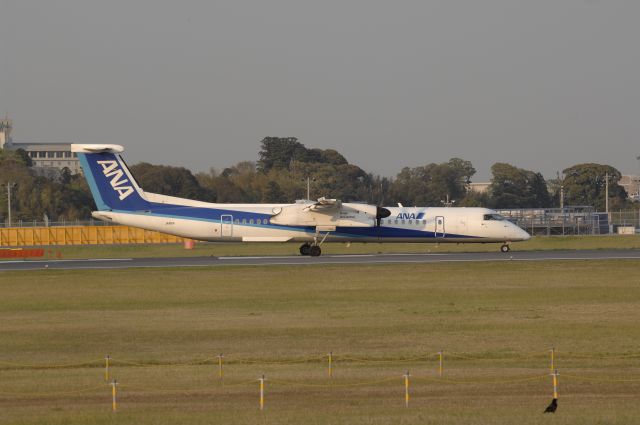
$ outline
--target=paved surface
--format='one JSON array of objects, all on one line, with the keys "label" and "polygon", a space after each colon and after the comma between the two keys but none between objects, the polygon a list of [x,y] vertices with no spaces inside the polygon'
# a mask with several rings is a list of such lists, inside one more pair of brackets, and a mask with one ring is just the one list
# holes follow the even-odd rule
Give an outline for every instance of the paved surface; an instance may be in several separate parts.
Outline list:
[{"label": "paved surface", "polygon": [[134,258],[63,260],[24,260],[0,262],[0,271],[56,269],[115,269],[161,267],[191,267],[214,266],[285,265],[339,264],[414,263],[465,262],[510,261],[588,260],[631,259],[640,260],[640,250],[595,250],[591,251],[540,251],[500,253],[448,253],[410,254],[324,255],[316,258],[297,256],[223,257]]}]

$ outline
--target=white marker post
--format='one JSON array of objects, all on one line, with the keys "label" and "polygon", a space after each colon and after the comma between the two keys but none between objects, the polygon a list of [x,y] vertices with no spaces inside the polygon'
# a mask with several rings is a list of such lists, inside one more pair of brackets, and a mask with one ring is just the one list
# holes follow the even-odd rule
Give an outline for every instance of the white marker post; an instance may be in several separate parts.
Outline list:
[{"label": "white marker post", "polygon": [[108,353],[105,357],[105,381],[108,382],[109,380],[109,363],[111,358],[109,354]]},{"label": "white marker post", "polygon": [[224,357],[222,353],[220,353],[217,357],[218,360],[219,378],[221,381],[223,378],[223,357]]},{"label": "white marker post", "polygon": [[404,379],[405,389],[405,407],[409,407],[410,394],[409,393],[409,377],[410,375],[408,369],[404,375],[403,374]]},{"label": "white marker post", "polygon": [[259,402],[261,412],[263,409],[264,411],[264,387],[265,377],[263,374],[262,376],[259,380],[260,386],[259,384],[260,396],[260,400]]},{"label": "white marker post", "polygon": [[115,412],[117,411],[117,398],[116,400],[117,391],[116,389],[117,385],[118,385],[116,380],[114,379],[111,384],[112,388],[112,411]]}]

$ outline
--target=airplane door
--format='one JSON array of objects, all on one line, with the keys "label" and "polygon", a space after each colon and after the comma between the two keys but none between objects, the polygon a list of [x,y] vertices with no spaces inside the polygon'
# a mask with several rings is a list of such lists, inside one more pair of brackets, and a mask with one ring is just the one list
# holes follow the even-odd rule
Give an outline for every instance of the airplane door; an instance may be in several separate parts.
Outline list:
[{"label": "airplane door", "polygon": [[223,237],[232,237],[233,231],[233,216],[231,215],[221,215],[220,232],[220,236]]},{"label": "airplane door", "polygon": [[436,216],[435,219],[435,227],[434,236],[437,237],[444,237],[445,235],[445,218],[442,216]]},{"label": "airplane door", "polygon": [[458,234],[465,235],[468,233],[467,218],[468,217],[462,217],[461,219],[460,217],[459,225],[457,231]]}]

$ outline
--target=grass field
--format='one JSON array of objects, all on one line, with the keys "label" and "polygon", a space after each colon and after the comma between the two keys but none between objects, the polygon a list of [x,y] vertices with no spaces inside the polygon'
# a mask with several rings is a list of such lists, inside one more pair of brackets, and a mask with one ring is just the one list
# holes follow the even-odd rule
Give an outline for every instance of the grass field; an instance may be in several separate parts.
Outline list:
[{"label": "grass field", "polygon": [[[637,402],[640,388],[640,274],[636,260],[532,263],[493,263],[266,267],[130,270],[9,272],[0,274],[0,422],[23,424],[233,424],[256,423],[287,424],[432,424],[449,423],[480,424],[587,424],[591,423],[624,424],[640,422]],[[560,375],[560,406],[553,418],[541,413],[552,397],[548,348],[557,346],[557,365]],[[119,381],[119,412],[111,413],[111,395],[100,365],[107,352],[113,357],[112,373]],[[258,377],[266,374],[266,410],[258,410]],[[402,374],[408,369],[411,375],[411,402],[405,409]],[[225,353],[224,380],[220,383],[215,357],[219,353]],[[445,351],[444,376],[439,378],[436,351]],[[328,377],[326,353],[335,355],[333,378]]]},{"label": "grass field", "polygon": [[[195,256],[282,255],[298,255],[299,243],[197,243],[194,250],[185,250],[180,244],[152,245],[108,245],[46,247],[46,256],[50,258],[115,258]],[[628,236],[619,236],[595,236],[535,237],[525,242],[514,243],[512,248],[517,251],[541,250],[612,249],[640,249],[640,235]],[[498,252],[501,244],[413,244],[405,243],[401,244],[355,243],[350,246],[340,243],[323,244],[323,253],[328,254],[401,253],[442,252]]]}]

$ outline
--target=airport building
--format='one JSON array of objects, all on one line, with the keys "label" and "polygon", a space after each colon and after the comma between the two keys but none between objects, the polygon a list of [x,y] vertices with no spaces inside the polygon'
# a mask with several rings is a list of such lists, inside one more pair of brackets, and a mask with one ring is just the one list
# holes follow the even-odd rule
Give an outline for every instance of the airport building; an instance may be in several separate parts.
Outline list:
[{"label": "airport building", "polygon": [[0,149],[16,150],[23,149],[32,160],[34,170],[39,174],[50,177],[54,177],[60,173],[64,168],[68,168],[72,174],[77,174],[81,172],[79,161],[75,153],[71,152],[70,143],[17,143],[13,141],[11,132],[13,128],[11,120],[6,118],[0,121]]},{"label": "airport building", "polygon": [[468,184],[468,190],[471,192],[483,194],[481,193],[487,193],[491,184],[490,182],[473,182]]},{"label": "airport building", "polygon": [[619,181],[618,184],[624,188],[627,193],[629,199],[636,201],[640,201],[640,176],[636,175],[623,175]]}]

